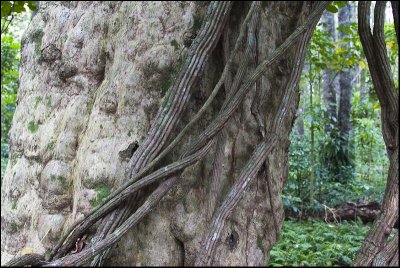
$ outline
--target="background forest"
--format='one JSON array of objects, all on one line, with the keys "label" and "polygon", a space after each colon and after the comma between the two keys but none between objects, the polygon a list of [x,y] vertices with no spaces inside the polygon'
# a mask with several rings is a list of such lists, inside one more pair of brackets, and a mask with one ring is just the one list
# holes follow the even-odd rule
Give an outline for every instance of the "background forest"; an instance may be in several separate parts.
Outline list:
[{"label": "background forest", "polygon": [[[315,31],[310,44],[300,84],[300,101],[296,119],[291,136],[289,177],[283,194],[286,218],[279,241],[271,252],[270,266],[293,265],[350,265],[365,236],[371,223],[356,217],[344,220],[335,216],[335,209],[344,204],[353,204],[381,202],[387,180],[388,161],[381,132],[380,106],[374,90],[367,64],[357,32],[356,2],[336,1],[325,12]],[[3,1],[1,5],[1,174],[2,179],[8,159],[8,133],[17,101],[19,57],[21,37],[36,9],[34,1]],[[392,15],[388,10],[385,27],[385,39],[397,90],[398,88],[398,51]]]}]

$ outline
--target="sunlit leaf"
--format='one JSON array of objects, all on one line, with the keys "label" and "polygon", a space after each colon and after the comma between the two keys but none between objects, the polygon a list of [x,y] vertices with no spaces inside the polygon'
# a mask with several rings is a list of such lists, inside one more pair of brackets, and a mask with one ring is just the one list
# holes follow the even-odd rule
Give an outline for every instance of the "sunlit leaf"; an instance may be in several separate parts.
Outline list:
[{"label": "sunlit leaf", "polygon": [[332,13],[337,13],[338,12],[338,8],[337,7],[333,5],[330,5],[326,7],[326,10]]},{"label": "sunlit leaf", "polygon": [[11,7],[12,5],[10,1],[1,1],[1,18],[3,18],[11,14]]},{"label": "sunlit leaf", "polygon": [[27,1],[28,6],[30,10],[35,11],[37,10],[36,3],[36,1]]}]

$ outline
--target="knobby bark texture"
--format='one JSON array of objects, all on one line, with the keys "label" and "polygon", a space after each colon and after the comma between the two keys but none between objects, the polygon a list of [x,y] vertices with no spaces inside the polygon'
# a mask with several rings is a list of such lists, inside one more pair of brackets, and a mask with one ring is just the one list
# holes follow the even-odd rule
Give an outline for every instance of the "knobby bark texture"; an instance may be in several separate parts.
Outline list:
[{"label": "knobby bark texture", "polygon": [[68,265],[259,265],[268,263],[268,253],[276,241],[284,218],[280,195],[288,173],[288,141],[299,99],[298,84],[306,49],[313,30],[328,2],[248,2],[73,2],[41,2],[40,8],[23,37],[18,102],[10,135],[10,157],[2,187],[1,244],[2,264],[16,256],[9,264],[20,265],[26,263],[51,266]]},{"label": "knobby bark texture", "polygon": [[[372,30],[370,24],[370,1],[361,1],[358,7],[358,28],[360,37],[364,52],[366,56],[374,87],[381,106],[382,132],[389,160],[389,166],[386,189],[382,203],[381,213],[372,226],[356,256],[354,263],[355,266],[399,266],[398,230],[393,239],[388,239],[399,216],[399,167],[398,158],[399,144],[398,91],[395,87],[393,79],[393,74],[388,59],[384,37],[384,22],[386,1],[376,2],[374,10],[374,25]],[[398,16],[398,4],[392,2],[393,13],[394,17]],[[395,26],[398,41],[398,22]]]}]

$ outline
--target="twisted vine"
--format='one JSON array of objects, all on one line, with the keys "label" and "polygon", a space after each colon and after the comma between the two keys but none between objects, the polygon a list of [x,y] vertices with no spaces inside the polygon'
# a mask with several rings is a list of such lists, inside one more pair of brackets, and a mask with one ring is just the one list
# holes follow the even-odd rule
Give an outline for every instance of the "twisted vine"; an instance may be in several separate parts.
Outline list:
[{"label": "twisted vine", "polygon": [[[207,100],[192,120],[165,149],[161,151],[179,121],[188,102],[192,86],[203,70],[209,56],[219,40],[233,3],[229,2],[211,2],[206,16],[199,34],[191,45],[188,57],[177,79],[166,95],[147,137],[129,161],[126,171],[127,180],[104,201],[71,227],[60,240],[54,249],[48,262],[43,266],[57,266],[84,265],[94,259],[92,265],[101,264],[105,252],[123,237],[123,235],[153,209],[165,194],[175,185],[180,182],[180,175],[184,169],[202,159],[209,151],[215,139],[238,108],[251,88],[261,77],[266,70],[299,41],[293,70],[285,89],[285,97],[281,103],[279,113],[270,130],[266,134],[264,139],[257,147],[222,204],[214,214],[213,221],[205,236],[202,249],[196,261],[198,265],[211,263],[216,239],[220,233],[227,215],[233,210],[240,199],[246,187],[258,171],[268,155],[274,148],[278,140],[277,132],[288,112],[286,104],[293,100],[295,88],[298,83],[304,59],[304,53],[313,30],[323,11],[330,1],[317,2],[307,20],[294,31],[279,47],[258,65],[244,82],[246,68],[256,45],[255,30],[261,6],[260,1],[254,1],[241,27],[239,35],[218,82]],[[179,160],[152,172],[151,171],[160,160],[164,157],[181,141],[188,131],[199,119],[210,105],[224,82],[230,88],[220,111],[202,133],[192,142],[187,144]],[[77,239],[83,235],[91,226],[103,218],[101,226],[91,244],[82,251],[72,255],[67,255]],[[165,179],[132,214],[130,210],[136,206],[136,193],[143,188],[162,179]],[[234,56],[238,53],[240,45],[247,34],[246,47],[232,83],[226,83],[226,79],[229,75]],[[7,264],[18,263],[18,259]]]}]

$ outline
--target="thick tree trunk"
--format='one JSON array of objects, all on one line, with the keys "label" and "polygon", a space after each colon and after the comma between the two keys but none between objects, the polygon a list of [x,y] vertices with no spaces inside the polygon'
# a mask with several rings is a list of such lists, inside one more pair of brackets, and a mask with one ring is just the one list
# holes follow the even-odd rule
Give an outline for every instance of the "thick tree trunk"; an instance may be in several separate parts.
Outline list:
[{"label": "thick tree trunk", "polygon": [[[191,265],[205,263],[215,265],[259,265],[268,263],[268,253],[276,241],[284,218],[280,195],[287,177],[289,137],[298,103],[298,83],[308,42],[326,3],[296,2],[269,2],[263,7],[258,3],[253,4],[250,19],[243,24],[251,3],[211,3],[209,7],[202,2],[63,2],[41,2],[41,7],[23,38],[18,102],[10,135],[10,157],[2,187],[1,246],[3,264],[13,256],[27,253],[67,255],[64,259],[55,258],[50,265],[73,265],[90,263],[93,257],[113,245],[105,261],[109,265]],[[140,173],[174,139],[198,111],[212,91],[223,71],[226,94],[218,93],[211,107],[207,108],[201,120],[189,128],[187,142],[177,147],[155,166],[157,172],[146,171],[148,175],[132,185],[129,181]],[[107,195],[129,184],[129,190],[140,189],[135,199],[127,189],[100,206],[92,216],[102,214],[103,221],[95,224],[86,221],[75,230],[68,241],[55,251],[56,244],[73,223],[83,218]],[[238,50],[227,73],[223,69],[224,49],[237,46]],[[85,233],[91,243],[82,249],[78,246]],[[244,41],[236,44],[240,28],[246,29]],[[167,173],[171,176],[159,184],[154,181]],[[107,213],[122,202],[128,207]],[[221,27],[230,34],[221,39]],[[98,257],[92,265],[102,263]],[[203,19],[208,22],[199,27]],[[252,87],[261,78],[262,82]],[[256,62],[262,63],[255,69]]]}]

